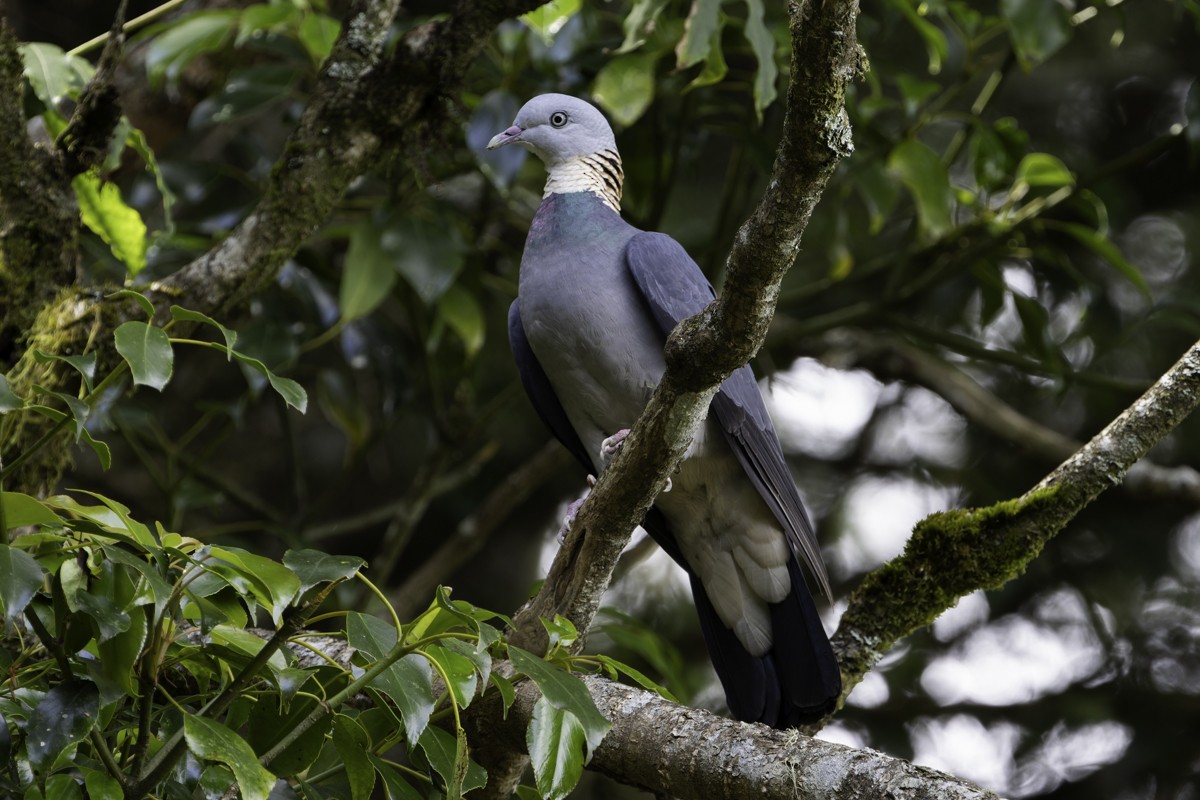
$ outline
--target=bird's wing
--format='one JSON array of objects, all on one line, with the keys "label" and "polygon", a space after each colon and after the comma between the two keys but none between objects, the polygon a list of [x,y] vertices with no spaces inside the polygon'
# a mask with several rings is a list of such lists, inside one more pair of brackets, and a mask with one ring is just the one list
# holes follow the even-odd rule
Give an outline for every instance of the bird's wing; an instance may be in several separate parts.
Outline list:
[{"label": "bird's wing", "polygon": [[[523,387],[540,418],[553,434],[583,466],[588,473],[594,472],[595,467],[580,438],[571,423],[546,374],[529,344],[521,319],[518,299],[511,304],[508,319],[510,345]],[[686,563],[665,519],[657,508],[650,508],[641,525],[668,555],[687,569]]]},{"label": "bird's wing", "polygon": [[[793,548],[802,558],[828,598],[831,592],[813,527],[803,506],[754,376],[749,366],[742,366],[723,382],[712,402],[711,409],[742,467],[786,533]],[[626,264],[665,337],[682,320],[701,311],[716,296],[711,286],[699,268],[680,244],[665,234],[644,232],[633,236],[626,248]]]},{"label": "bird's wing", "polygon": [[520,315],[518,298],[510,306],[508,321],[510,345],[522,384],[537,414],[552,433],[584,467],[590,473],[596,468],[579,436],[573,427],[546,374],[537,359],[527,339]]}]

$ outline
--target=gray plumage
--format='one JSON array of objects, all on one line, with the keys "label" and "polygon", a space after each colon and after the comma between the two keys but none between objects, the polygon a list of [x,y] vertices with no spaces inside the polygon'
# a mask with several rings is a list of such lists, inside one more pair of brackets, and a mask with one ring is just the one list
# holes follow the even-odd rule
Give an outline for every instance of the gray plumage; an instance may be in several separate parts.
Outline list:
[{"label": "gray plumage", "polygon": [[[491,140],[489,149],[515,143],[531,149],[548,168],[547,192],[531,224],[521,265],[518,297],[510,311],[510,339],[522,381],[538,413],[554,433],[590,471],[601,471],[601,442],[635,422],[664,372],[663,342],[676,323],[702,309],[713,297],[712,288],[684,249],[667,235],[642,232],[626,223],[618,213],[623,174],[610,126],[598,110],[577,98],[552,93],[531,99],[518,113],[514,125]],[[841,688],[837,665],[796,559],[798,553],[826,593],[829,587],[813,530],[798,495],[752,372],[744,366],[722,384],[668,492],[661,494],[644,525],[666,551],[688,571],[709,650],[735,716],[784,728],[817,717],[833,706]]]}]

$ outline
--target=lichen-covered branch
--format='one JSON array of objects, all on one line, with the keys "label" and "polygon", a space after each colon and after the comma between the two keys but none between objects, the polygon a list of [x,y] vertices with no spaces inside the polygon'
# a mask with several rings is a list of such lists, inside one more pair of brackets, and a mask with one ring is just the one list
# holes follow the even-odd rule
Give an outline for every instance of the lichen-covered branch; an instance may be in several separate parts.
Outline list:
[{"label": "lichen-covered branch", "polygon": [[[957,778],[873,751],[857,749],[759,725],[735,722],[703,710],[681,707],[649,692],[594,676],[583,679],[602,713],[614,723],[595,753],[589,767],[625,784],[637,786],[662,797],[718,797],[728,800],[819,798],[825,800],[868,798],[967,800],[998,800],[996,795]],[[507,719],[486,733],[519,747],[539,693],[528,680],[518,685],[517,699]]]},{"label": "lichen-covered branch", "polygon": [[852,595],[833,642],[842,667],[844,690],[847,694],[896,642],[929,623],[964,595],[979,588],[995,588],[1020,575],[1045,544],[1101,492],[1120,483],[1135,463],[1185,419],[1200,403],[1200,345],[1199,341],[1132,406],[1022,497],[985,508],[953,510],[932,515],[917,525],[902,555],[870,574]]}]

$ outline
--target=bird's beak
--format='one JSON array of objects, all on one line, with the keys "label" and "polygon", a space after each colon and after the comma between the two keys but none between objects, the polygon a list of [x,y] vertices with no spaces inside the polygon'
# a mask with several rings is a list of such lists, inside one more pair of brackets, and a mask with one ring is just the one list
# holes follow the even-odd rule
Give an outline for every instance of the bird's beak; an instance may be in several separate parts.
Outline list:
[{"label": "bird's beak", "polygon": [[520,141],[520,135],[525,131],[521,127],[514,125],[493,137],[488,143],[487,148],[490,151],[511,143]]}]

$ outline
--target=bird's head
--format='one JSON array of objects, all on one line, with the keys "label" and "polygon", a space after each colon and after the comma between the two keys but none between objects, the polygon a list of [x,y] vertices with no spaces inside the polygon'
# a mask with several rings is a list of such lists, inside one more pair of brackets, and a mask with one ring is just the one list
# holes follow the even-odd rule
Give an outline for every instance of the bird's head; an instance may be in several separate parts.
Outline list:
[{"label": "bird's head", "polygon": [[598,109],[583,100],[567,95],[550,93],[537,96],[528,101],[519,111],[511,127],[492,138],[488,144],[488,149],[493,150],[509,144],[518,144],[530,150],[550,168],[576,158],[606,152],[616,152],[615,141],[611,127]]}]

